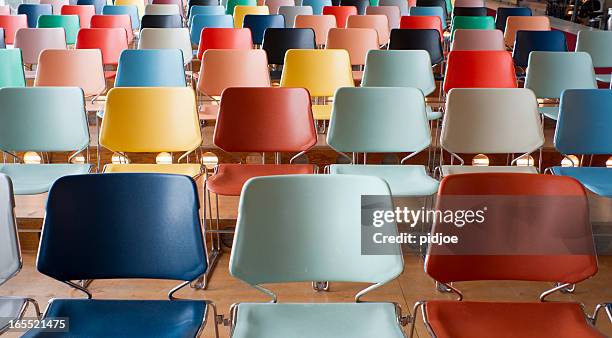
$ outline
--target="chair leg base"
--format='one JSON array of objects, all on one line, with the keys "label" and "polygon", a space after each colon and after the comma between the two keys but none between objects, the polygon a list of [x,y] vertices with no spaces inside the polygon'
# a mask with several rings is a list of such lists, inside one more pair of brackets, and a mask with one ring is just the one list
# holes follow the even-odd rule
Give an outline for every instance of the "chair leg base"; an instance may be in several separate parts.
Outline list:
[{"label": "chair leg base", "polygon": [[329,291],[329,286],[330,286],[328,281],[313,281],[312,284],[312,288],[317,292],[325,292]]},{"label": "chair leg base", "polygon": [[436,289],[438,292],[445,293],[450,293],[451,291],[452,290],[445,285],[441,283],[437,282],[436,283]]}]

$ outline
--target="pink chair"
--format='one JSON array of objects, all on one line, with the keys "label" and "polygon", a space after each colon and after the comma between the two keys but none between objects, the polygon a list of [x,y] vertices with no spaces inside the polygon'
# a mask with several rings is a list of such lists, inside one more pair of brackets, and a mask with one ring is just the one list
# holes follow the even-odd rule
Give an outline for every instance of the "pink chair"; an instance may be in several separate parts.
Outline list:
[{"label": "pink chair", "polygon": [[394,29],[399,28],[400,22],[401,13],[399,7],[395,6],[367,6],[365,14],[368,15],[386,15],[388,20],[389,25],[389,29]]},{"label": "pink chair", "polygon": [[128,44],[131,44],[134,38],[130,16],[126,14],[124,15],[94,15],[91,19],[91,28],[121,28],[125,29],[127,36]]},{"label": "pink chair", "polygon": [[69,0],[40,0],[41,5],[42,4],[48,4],[52,5],[54,15],[60,15],[61,13],[61,8],[65,5],[69,5]]},{"label": "pink chair", "polygon": [[5,42],[6,45],[13,45],[14,43],[16,33],[19,29],[23,28],[27,28],[27,16],[22,14],[23,15],[0,15],[0,28],[4,28]]},{"label": "pink chair", "polygon": [[318,46],[324,46],[326,43],[329,30],[336,27],[336,20],[335,16],[331,15],[297,15],[295,21],[294,28],[310,28],[314,30],[315,34],[315,41]]},{"label": "pink chair", "polygon": [[485,5],[485,1],[483,0],[455,0],[454,5],[454,7],[486,7]]},{"label": "pink chair", "polygon": [[389,40],[390,33],[388,20],[386,15],[355,15],[349,17],[347,23],[347,28],[370,28],[376,30],[378,34],[379,44],[382,46],[387,44]]},{"label": "pink chair", "polygon": [[83,28],[89,28],[91,19],[95,14],[95,6],[91,5],[65,5],[61,7],[61,15],[78,15],[79,19],[80,27]]},{"label": "pink chair", "polygon": [[504,39],[503,32],[499,30],[483,30],[459,29],[454,32],[454,38],[451,47],[451,51],[460,50],[506,50]]},{"label": "pink chair", "polygon": [[[37,65],[41,52],[47,49],[54,49],[59,50],[67,48],[66,40],[64,30],[61,28],[21,28],[16,32],[14,47],[21,49],[24,64],[29,65]],[[26,71],[26,79],[35,79],[36,71]]]},{"label": "pink chair", "polygon": [[10,15],[10,6],[8,5],[0,5],[0,15]]},{"label": "pink chair", "polygon": [[278,9],[282,6],[294,6],[295,4],[294,0],[264,0],[264,5],[268,6],[270,15],[271,14],[279,14]]}]

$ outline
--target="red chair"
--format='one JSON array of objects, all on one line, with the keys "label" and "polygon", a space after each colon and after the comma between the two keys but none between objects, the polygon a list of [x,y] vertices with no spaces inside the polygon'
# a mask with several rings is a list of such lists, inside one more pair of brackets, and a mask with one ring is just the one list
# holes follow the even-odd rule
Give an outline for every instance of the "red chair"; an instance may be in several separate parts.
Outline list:
[{"label": "red chair", "polygon": [[128,44],[132,43],[134,37],[132,28],[131,23],[131,19],[129,15],[94,15],[91,19],[91,28],[122,28],[126,30]]},{"label": "red chair", "polygon": [[444,32],[441,20],[439,16],[402,16],[400,20],[400,29],[434,29],[438,31],[442,40],[444,39],[443,32]]},{"label": "red chair", "polygon": [[448,56],[445,78],[443,88],[444,92],[447,93],[453,88],[517,88],[517,83],[514,64],[510,53],[503,51],[451,51]]},{"label": "red chair", "polygon": [[19,29],[24,28],[28,28],[27,21],[27,17],[24,13],[20,15],[0,15],[0,28],[3,28],[4,32],[5,44],[10,45],[14,44],[15,34]]},{"label": "red chair", "polygon": [[201,60],[204,52],[209,49],[239,49],[243,50],[248,49],[252,49],[253,43],[250,29],[246,28],[204,28],[201,32],[197,58]]},{"label": "red chair", "polygon": [[497,302],[440,300],[419,302],[417,306],[423,306],[424,318],[433,335],[439,338],[458,337],[482,338],[487,337],[507,338],[512,337],[603,337],[589,322],[579,303],[561,301],[543,302],[548,295],[594,276],[598,270],[586,193],[581,184],[573,178],[548,175],[505,173],[478,173],[446,176],[440,183],[436,209],[450,211],[487,207],[482,224],[467,224],[460,228],[449,222],[434,222],[431,233],[460,236],[458,244],[430,245],[425,263],[425,272],[438,282],[445,284],[462,299],[460,291],[449,284],[454,282],[475,281],[512,281],[557,282],[561,285],[542,293],[539,302]]},{"label": "red chair", "polygon": [[333,15],[336,19],[336,28],[345,28],[349,16],[354,15],[358,15],[357,7],[353,6],[324,6],[322,13],[324,15]]},{"label": "red chair", "polygon": [[[79,30],[75,48],[78,49],[99,49],[102,54],[102,60],[104,65],[117,66],[121,52],[128,48],[127,36],[124,28],[85,28]],[[105,71],[105,78],[114,78],[116,72],[112,71]]]},{"label": "red chair", "polygon": [[63,5],[60,11],[61,15],[78,15],[79,19],[80,27],[83,28],[89,28],[91,19],[95,14],[95,6],[91,5]]}]

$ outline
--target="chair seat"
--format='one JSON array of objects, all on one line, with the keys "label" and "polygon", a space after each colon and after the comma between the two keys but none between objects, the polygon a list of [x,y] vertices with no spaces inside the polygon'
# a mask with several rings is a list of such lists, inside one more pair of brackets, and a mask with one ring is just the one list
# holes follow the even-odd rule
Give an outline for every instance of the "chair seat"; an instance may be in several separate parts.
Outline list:
[{"label": "chair seat", "polygon": [[541,114],[551,119],[556,120],[558,119],[559,111],[559,107],[557,106],[553,106],[555,107],[539,107],[538,109]]},{"label": "chair seat", "polygon": [[604,337],[591,326],[587,322],[579,304],[573,303],[549,302],[529,303],[481,302],[453,301],[432,301],[426,303],[425,309],[428,321],[437,338],[451,337],[456,338],[487,338],[491,337],[502,338],[540,338],[545,337],[570,338]]},{"label": "chair seat", "polygon": [[298,174],[311,174],[315,173],[315,166],[312,164],[218,164],[217,173],[209,177],[206,184],[208,190],[220,195],[231,196],[240,196],[244,183],[252,177],[279,175]]},{"label": "chair seat", "polygon": [[332,105],[323,105],[313,104],[312,107],[313,116],[314,120],[329,120],[331,115],[332,107]]},{"label": "chair seat", "polygon": [[363,165],[341,164],[332,164],[330,167],[330,173],[335,174],[350,174],[357,175],[376,176],[382,178],[388,183],[392,193],[395,196],[428,196],[433,194],[437,191],[439,182],[428,175],[424,166],[420,165]]},{"label": "chair seat", "polygon": [[606,197],[612,197],[612,168],[600,167],[557,167],[552,168],[553,174],[573,177],[582,183],[589,190],[598,195]]},{"label": "chair seat", "polygon": [[10,320],[18,319],[21,315],[26,302],[25,298],[13,297],[0,297],[0,332],[8,325]]},{"label": "chair seat", "polygon": [[404,337],[397,320],[394,303],[332,303],[306,304],[240,303],[238,307],[237,323],[232,338],[285,338],[289,337],[312,338],[335,338],[340,337],[363,338],[397,338]]},{"label": "chair seat", "polygon": [[53,183],[59,178],[67,175],[88,174],[91,168],[91,164],[9,164],[0,164],[0,173],[4,173],[10,177],[13,183],[14,193],[18,195],[28,195],[44,193],[48,191]]},{"label": "chair seat", "polygon": [[202,173],[202,167],[200,164],[192,163],[178,163],[176,164],[105,164],[103,171],[105,173],[156,173],[173,174],[184,175],[192,177],[196,177]]},{"label": "chair seat", "polygon": [[473,173],[489,173],[493,172],[516,173],[532,173],[537,174],[538,172],[536,167],[532,166],[488,166],[448,165],[443,165],[441,168],[442,176],[446,176],[454,174]]},{"label": "chair seat", "polygon": [[432,107],[428,105],[426,107],[426,111],[428,120],[436,120],[442,117],[442,112],[440,111],[434,111]]},{"label": "chair seat", "polygon": [[612,82],[612,74],[596,74],[596,77],[597,81],[608,83]]},{"label": "chair seat", "polygon": [[205,317],[207,305],[204,301],[178,300],[173,301],[163,300],[101,300],[79,299],[56,299],[51,301],[44,317],[69,317],[69,333],[53,333],[30,330],[22,337],[86,337],[90,338],[125,337],[187,337],[191,338],[195,337]]}]

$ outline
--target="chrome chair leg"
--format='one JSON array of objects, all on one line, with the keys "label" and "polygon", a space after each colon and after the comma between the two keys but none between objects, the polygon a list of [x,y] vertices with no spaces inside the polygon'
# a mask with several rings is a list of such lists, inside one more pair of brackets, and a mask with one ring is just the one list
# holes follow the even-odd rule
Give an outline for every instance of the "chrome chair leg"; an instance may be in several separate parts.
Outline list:
[{"label": "chrome chair leg", "polygon": [[436,285],[436,289],[438,292],[445,293],[450,293],[452,290],[445,285],[436,281],[435,283]]}]

